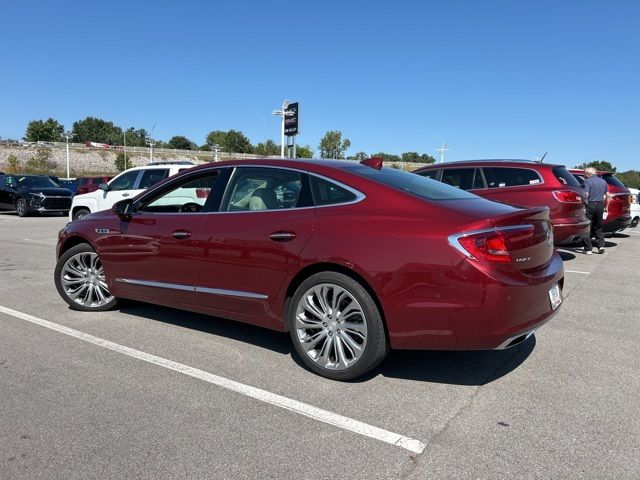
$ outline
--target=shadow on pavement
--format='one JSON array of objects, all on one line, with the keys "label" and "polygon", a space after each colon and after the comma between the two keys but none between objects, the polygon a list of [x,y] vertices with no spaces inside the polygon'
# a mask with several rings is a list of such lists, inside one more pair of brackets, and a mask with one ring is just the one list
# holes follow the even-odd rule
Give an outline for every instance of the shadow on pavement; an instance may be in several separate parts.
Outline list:
[{"label": "shadow on pavement", "polygon": [[[495,351],[414,351],[398,350],[392,351],[378,368],[353,382],[367,381],[379,375],[387,377],[436,383],[463,385],[485,385],[511,372],[524,362],[534,349],[536,342],[534,334],[526,342],[507,350]],[[244,342],[285,355],[290,354],[292,358],[301,368],[305,368],[295,352],[288,334],[230,320],[150,304],[127,302],[119,309],[122,313],[134,315],[178,326]]]},{"label": "shadow on pavement", "polygon": [[558,253],[560,254],[561,258],[563,261],[567,261],[572,260],[576,258],[576,255],[572,253],[564,251],[559,251]]}]

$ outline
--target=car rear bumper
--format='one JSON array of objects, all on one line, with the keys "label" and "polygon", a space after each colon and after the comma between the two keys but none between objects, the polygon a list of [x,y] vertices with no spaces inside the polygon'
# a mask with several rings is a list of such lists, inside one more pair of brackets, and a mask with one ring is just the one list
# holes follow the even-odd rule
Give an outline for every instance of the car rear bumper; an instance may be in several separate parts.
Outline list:
[{"label": "car rear bumper", "polygon": [[[531,276],[522,274],[519,278],[488,275],[473,265],[474,260],[466,260],[464,266],[446,276],[450,285],[441,284],[440,293],[430,293],[436,285],[416,287],[431,297],[418,302],[414,300],[400,311],[392,308],[387,320],[392,348],[401,349],[468,350],[504,349],[521,342],[552,318],[561,306],[552,310],[549,292],[557,283],[562,291],[564,280],[564,271],[561,257],[555,252],[550,264],[543,271]],[[396,314],[401,314],[404,318],[398,321]]]},{"label": "car rear bumper", "polygon": [[603,223],[603,232],[608,233],[612,233],[624,230],[630,226],[632,219],[631,215],[627,215],[609,219],[608,217]]},{"label": "car rear bumper", "polygon": [[590,229],[590,220],[573,223],[553,223],[554,241],[554,245],[561,245],[574,243],[589,235]]}]

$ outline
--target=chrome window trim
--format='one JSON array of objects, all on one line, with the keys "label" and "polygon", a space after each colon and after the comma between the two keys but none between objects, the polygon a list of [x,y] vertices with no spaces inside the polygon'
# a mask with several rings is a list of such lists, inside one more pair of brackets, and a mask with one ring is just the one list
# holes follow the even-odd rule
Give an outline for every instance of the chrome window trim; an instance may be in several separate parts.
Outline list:
[{"label": "chrome window trim", "polygon": [[267,295],[249,292],[201,287],[163,282],[123,278],[117,278],[115,282],[126,284],[176,290],[210,294],[217,295],[239,297],[243,298],[262,299],[260,300],[268,299]]},{"label": "chrome window trim", "polygon": [[514,225],[510,226],[498,227],[476,230],[468,231],[450,235],[448,237],[448,243],[458,251],[463,254],[467,257],[475,260],[477,258],[472,255],[460,244],[459,239],[466,236],[508,230],[512,230],[519,229],[527,227],[535,227],[530,224],[524,224],[522,225]]}]

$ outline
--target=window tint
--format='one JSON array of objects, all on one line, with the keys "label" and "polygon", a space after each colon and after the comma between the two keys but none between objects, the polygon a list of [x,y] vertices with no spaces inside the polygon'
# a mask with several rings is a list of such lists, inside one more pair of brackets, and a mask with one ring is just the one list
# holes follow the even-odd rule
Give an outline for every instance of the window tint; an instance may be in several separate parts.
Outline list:
[{"label": "window tint", "polygon": [[168,176],[169,170],[167,169],[148,169],[144,171],[140,181],[139,189],[145,189],[150,187],[154,185],[164,179]]},{"label": "window tint", "polygon": [[607,183],[607,184],[620,187],[625,187],[625,185],[613,175],[611,174],[606,174],[602,175],[602,177]]},{"label": "window tint", "polygon": [[173,186],[170,190],[150,199],[145,205],[138,208],[139,211],[170,213],[196,213],[202,211],[207,199],[211,193],[218,175],[217,170],[198,177],[186,179],[178,184]]},{"label": "window tint", "polygon": [[442,175],[441,182],[465,190],[469,190],[473,187],[474,168],[457,168],[453,169],[444,169]]},{"label": "window tint", "polygon": [[330,181],[311,175],[310,180],[311,188],[314,201],[314,205],[318,206],[345,203],[355,200],[357,197],[354,193]]},{"label": "window tint", "polygon": [[118,177],[113,180],[109,185],[109,189],[113,191],[128,190],[132,190],[139,173],[139,170],[136,170],[123,173]]},{"label": "window tint", "polygon": [[237,168],[234,173],[229,183],[227,196],[222,207],[222,211],[239,211],[272,210],[290,208],[297,206],[298,201],[302,187],[302,180],[301,173],[292,171],[273,168],[261,168],[252,167],[248,168]]},{"label": "window tint", "polygon": [[585,177],[584,176],[580,174],[574,173],[573,176],[578,182],[581,187],[584,186],[584,181]]},{"label": "window tint", "polygon": [[483,167],[484,174],[489,188],[509,187],[514,186],[530,185],[542,183],[540,176],[534,170],[522,168],[498,167]]},{"label": "window tint", "polygon": [[433,179],[435,180],[439,172],[439,170],[438,169],[434,169],[432,170],[428,170],[420,172],[417,172],[417,174],[428,178]]},{"label": "window tint", "polygon": [[575,187],[579,187],[581,182],[578,181],[575,176],[570,173],[565,167],[559,166],[552,169],[553,172],[556,177],[562,184]]},{"label": "window tint", "polygon": [[349,168],[349,170],[357,174],[381,183],[424,198],[431,200],[477,199],[478,197],[472,194],[437,181],[414,174],[391,168],[384,167],[380,170],[362,165],[358,165]]}]

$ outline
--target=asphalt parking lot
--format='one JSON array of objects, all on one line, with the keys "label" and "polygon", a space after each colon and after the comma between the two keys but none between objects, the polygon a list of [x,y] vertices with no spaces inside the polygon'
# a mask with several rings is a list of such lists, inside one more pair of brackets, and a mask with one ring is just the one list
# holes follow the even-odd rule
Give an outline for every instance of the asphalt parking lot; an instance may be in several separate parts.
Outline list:
[{"label": "asphalt parking lot", "polygon": [[318,377],[297,364],[287,335],[221,319],[134,302],[117,311],[87,314],[70,310],[58,295],[53,284],[56,236],[67,219],[61,216],[20,218],[12,213],[0,213],[0,479],[321,478],[565,478],[631,479],[640,477],[640,355],[640,300],[639,289],[640,228],[607,239],[607,254],[588,256],[562,249],[566,272],[563,307],[553,320],[522,345],[506,351],[478,352],[392,352],[382,366],[358,382],[340,383]]}]

